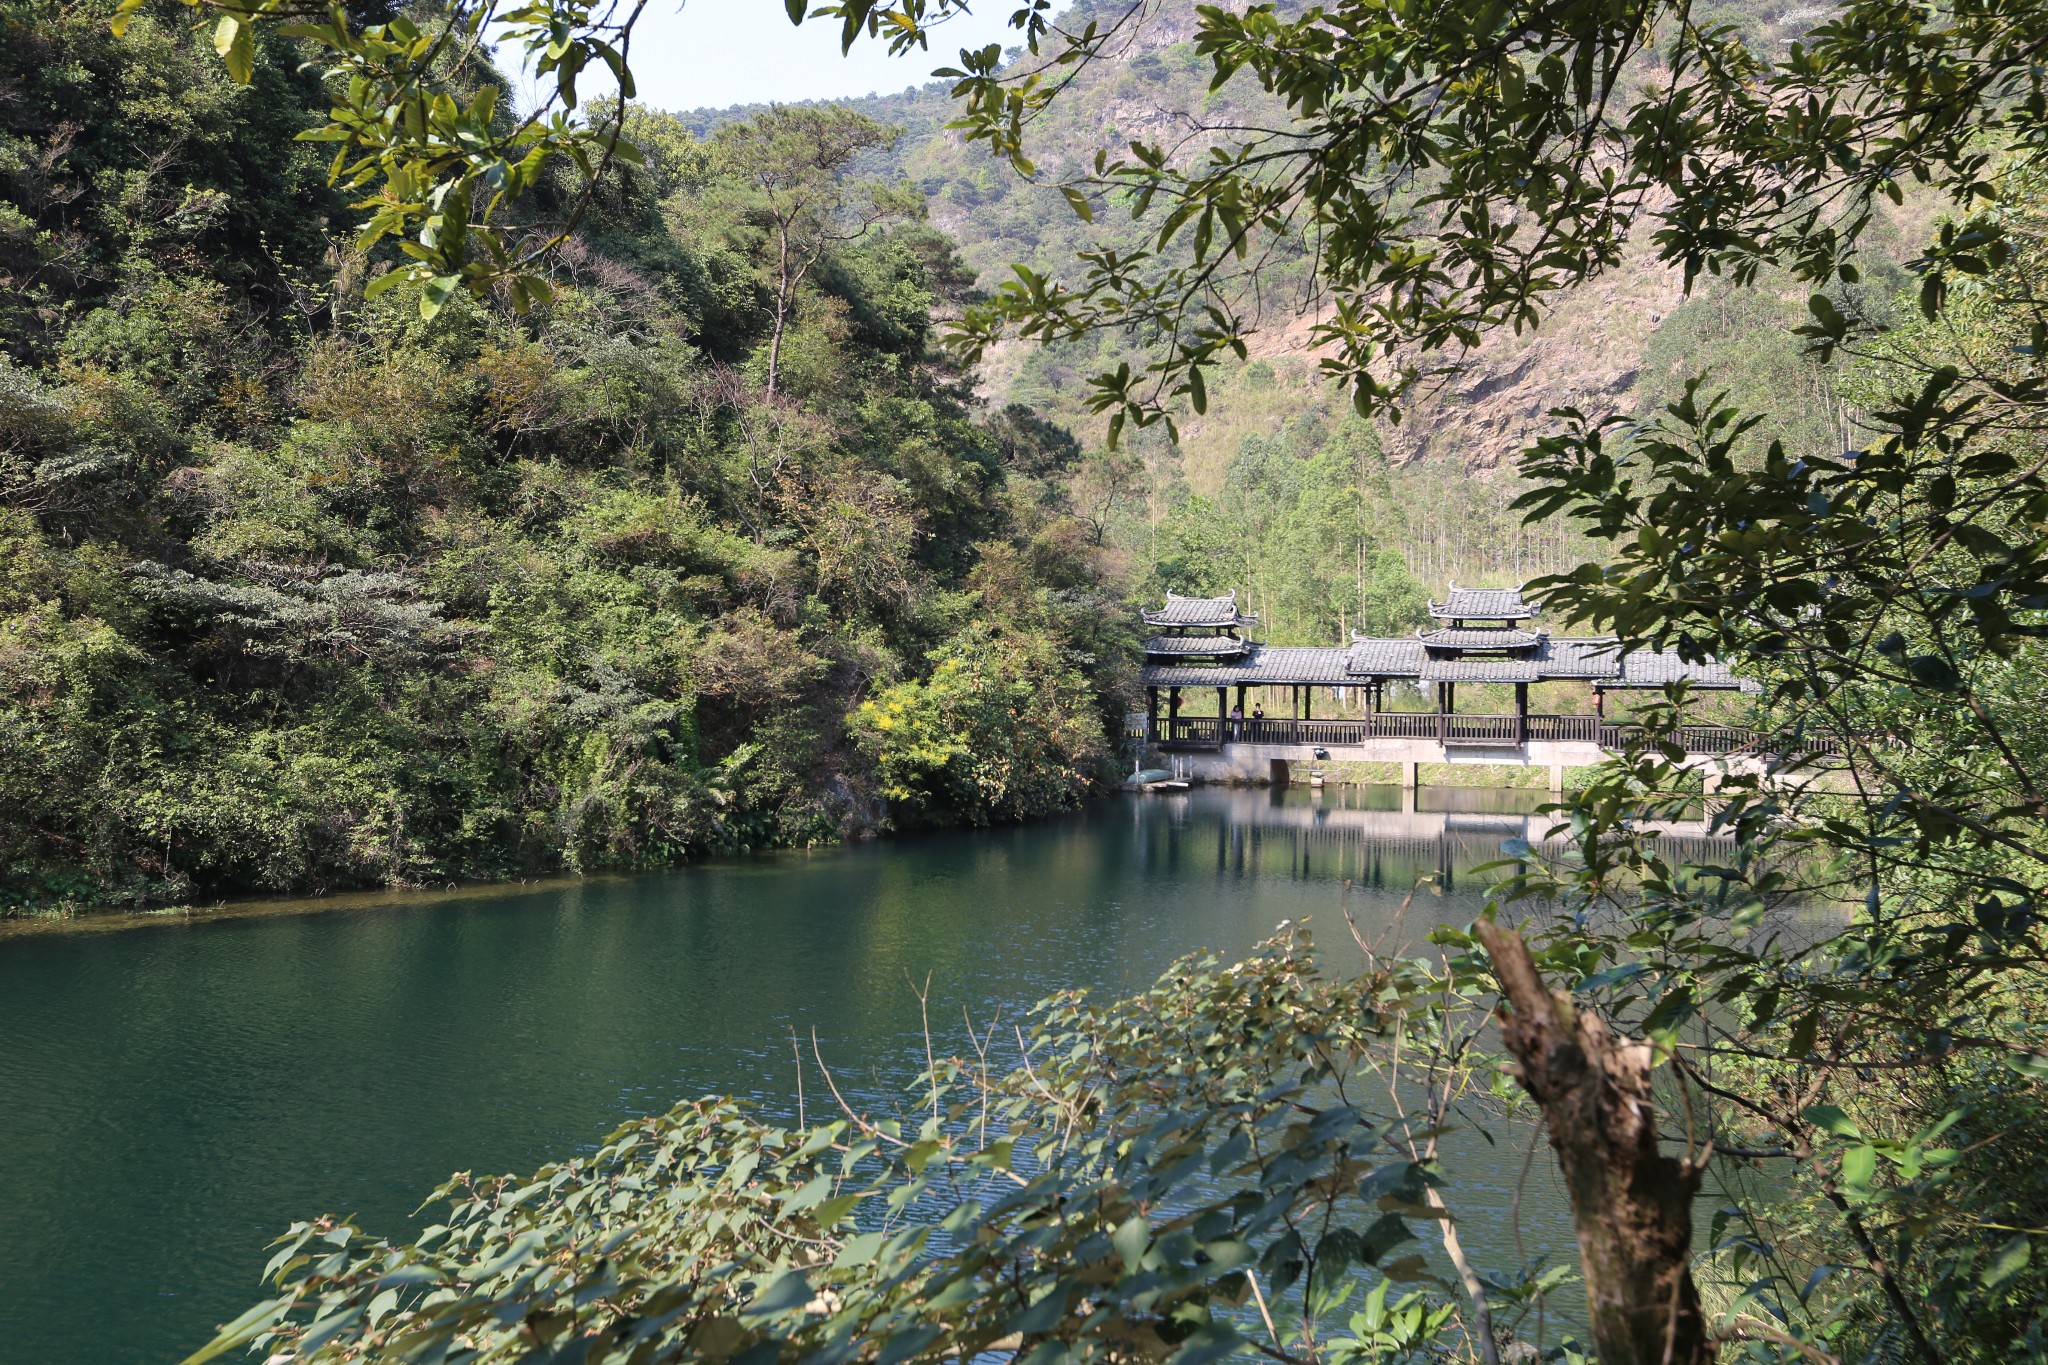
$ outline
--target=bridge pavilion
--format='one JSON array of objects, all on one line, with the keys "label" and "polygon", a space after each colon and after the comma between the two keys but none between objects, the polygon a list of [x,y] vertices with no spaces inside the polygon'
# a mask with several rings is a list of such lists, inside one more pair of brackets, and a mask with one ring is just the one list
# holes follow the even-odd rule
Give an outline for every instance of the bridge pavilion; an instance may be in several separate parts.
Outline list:
[{"label": "bridge pavilion", "polygon": [[[1532,624],[1537,613],[1517,589],[1460,589],[1454,583],[1443,602],[1429,602],[1430,626],[1405,637],[1354,636],[1348,646],[1272,647],[1248,638],[1258,619],[1239,610],[1234,593],[1213,599],[1169,595],[1163,608],[1142,615],[1154,633],[1145,643],[1146,732],[1160,749],[1220,750],[1227,746],[1354,746],[1382,740],[1421,743],[1434,752],[1413,755],[1411,762],[1452,758],[1450,750],[1471,749],[1471,761],[1586,761],[1584,754],[1555,757],[1527,751],[1530,745],[1616,748],[1618,728],[1605,719],[1605,694],[1687,681],[1695,690],[1756,692],[1757,686],[1717,662],[1689,662],[1672,653],[1620,649],[1614,637],[1560,636]],[[1595,710],[1589,715],[1530,714],[1529,685],[1549,681],[1579,682],[1590,688]],[[1455,704],[1460,683],[1512,684],[1516,704],[1512,714],[1459,713]],[[1687,727],[1687,749],[1719,754],[1743,746],[1749,732],[1718,726]],[[1341,702],[1355,689],[1366,703],[1364,718],[1316,720],[1315,697],[1325,688]],[[1435,712],[1387,711],[1387,687],[1396,682],[1418,685],[1436,700]],[[1183,716],[1183,696],[1194,688],[1215,690],[1215,716]],[[1255,720],[1245,715],[1252,692],[1263,705],[1284,697],[1287,714]]]}]

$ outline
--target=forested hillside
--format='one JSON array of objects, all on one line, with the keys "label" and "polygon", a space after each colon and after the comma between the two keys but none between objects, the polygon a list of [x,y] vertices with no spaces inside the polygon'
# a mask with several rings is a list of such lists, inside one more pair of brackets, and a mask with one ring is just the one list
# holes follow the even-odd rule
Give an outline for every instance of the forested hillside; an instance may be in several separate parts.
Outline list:
[{"label": "forested hillside", "polygon": [[[1107,445],[1085,379],[1140,348],[1114,331],[1054,346],[1002,345],[973,373],[943,355],[937,326],[1019,262],[1052,273],[1085,248],[1146,237],[1107,203],[1092,222],[948,130],[944,89],[807,108],[630,117],[646,166],[616,165],[551,270],[556,296],[532,314],[458,294],[428,322],[413,285],[374,291],[397,256],[352,247],[361,213],[330,187],[320,146],[294,140],[325,108],[290,39],[269,35],[248,86],[234,84],[176,7],[146,10],[124,40],[107,32],[109,7],[17,2],[0,59],[0,630],[0,784],[1,903],[12,907],[438,880],[663,863],[712,849],[840,838],[892,824],[1009,818],[1066,806],[1099,775],[1127,661],[1129,606],[1163,590],[1241,593],[1280,644],[1407,628],[1443,581],[1512,582],[1588,559],[1592,546],[1563,520],[1525,526],[1503,460],[1574,401],[1594,415],[1650,411],[1702,364],[1800,452],[1838,449],[1848,413],[1833,368],[1802,354],[1783,326],[1800,305],[1777,286],[1707,283],[1679,303],[1677,280],[1637,260],[1572,296],[1540,336],[1491,335],[1463,372],[1396,423],[1360,418],[1316,370],[1307,261],[1281,241],[1260,264],[1263,327],[1250,356],[1213,377],[1208,410]],[[1205,126],[1278,119],[1277,101],[1242,78],[1211,92],[1189,15],[1165,15],[1082,76],[1033,131],[1048,182],[1117,136],[1203,143]],[[517,208],[537,226],[559,222],[583,185],[562,169]],[[1804,20],[1749,7],[1728,15],[1773,45]],[[1880,251],[1857,291],[1868,312],[1900,284]]]},{"label": "forested hillside", "polygon": [[[391,263],[351,248],[357,214],[327,187],[327,152],[294,139],[327,105],[289,38],[267,36],[248,86],[234,84],[184,11],[150,8],[117,40],[105,5],[17,0],[0,33],[0,793],[0,911],[117,899],[156,900],[661,864],[716,849],[838,839],[889,824],[1009,819],[1070,805],[1100,776],[1125,656],[1122,606],[1105,584],[1099,541],[1067,500],[1075,443],[1028,412],[983,410],[933,346],[933,315],[968,285],[953,245],[918,208],[849,172],[845,160],[889,134],[851,113],[774,116],[701,143],[650,126],[648,170],[620,169],[558,261],[554,301],[526,315],[458,293],[428,322],[410,285],[365,297]],[[578,186],[558,179],[520,211],[545,222]],[[838,159],[791,158],[822,140],[844,144]],[[780,232],[806,270],[778,270]],[[472,87],[499,77],[475,66],[451,74]]]},{"label": "forested hillside", "polygon": [[[1260,635],[1277,643],[1330,643],[1352,628],[1402,632],[1423,620],[1427,591],[1447,581],[1512,582],[1579,562],[1589,544],[1562,522],[1531,528],[1509,507],[1519,488],[1512,476],[1471,478],[1467,459],[1436,451],[1420,459],[1404,430],[1355,417],[1344,394],[1324,379],[1305,340],[1311,285],[1305,256],[1282,242],[1262,265],[1271,331],[1245,364],[1225,363],[1203,416],[1183,412],[1176,440],[1157,427],[1129,434],[1116,451],[1107,448],[1103,419],[1086,406],[1089,375],[1141,352],[1131,338],[1109,333],[1076,343],[1002,346],[987,359],[978,377],[984,398],[1049,415],[1082,443],[1068,481],[1075,510],[1139,596],[1236,590],[1262,617]],[[838,103],[905,131],[899,140],[865,153],[863,166],[922,198],[934,224],[952,235],[979,290],[1009,277],[1015,263],[1056,276],[1084,250],[1143,246],[1150,230],[1113,211],[1083,221],[1054,186],[1117,136],[1204,141],[1191,120],[1233,124],[1280,120],[1281,103],[1246,79],[1209,91],[1209,66],[1192,45],[1194,10],[1155,14],[1115,56],[1087,68],[1036,129],[1048,155],[1036,184],[946,129],[955,112],[943,81],[892,95]],[[676,114],[678,128],[701,138],[767,110],[752,106]],[[1062,23],[1112,18],[1111,8],[1082,3],[1063,12]],[[940,33],[930,58],[903,63],[916,71],[944,61]],[[1495,461],[1503,452],[1491,446],[1472,454]]]},{"label": "forested hillside", "polygon": [[[1524,447],[1551,428],[1552,407],[1647,415],[1676,396],[1682,377],[1708,365],[1750,405],[1801,411],[1808,420],[1783,434],[1819,451],[1841,449],[1845,414],[1829,373],[1783,337],[1804,315],[1804,293],[1772,273],[1750,286],[1703,280],[1688,298],[1680,275],[1639,250],[1598,284],[1553,303],[1557,313],[1539,333],[1491,333],[1447,380],[1417,395],[1404,421],[1379,429],[1387,459],[1396,471],[1431,462],[1486,479],[1513,479],[1512,464]],[[1071,277],[1078,254],[1109,247],[1128,252],[1151,246],[1157,222],[1132,218],[1125,203],[1098,202],[1094,222],[1077,217],[1057,187],[1078,177],[1100,147],[1116,151],[1132,139],[1159,142],[1187,160],[1240,129],[1284,126],[1285,103],[1243,72],[1212,90],[1212,65],[1195,47],[1197,13],[1191,8],[1152,14],[1128,41],[1079,72],[1030,129],[1040,183],[1031,183],[945,125],[958,114],[945,82],[847,104],[907,130],[885,162],[929,196],[933,220],[954,234],[985,287],[1007,276],[1015,262],[1047,275]],[[1329,312],[1298,242],[1262,243],[1255,310],[1261,326],[1250,365],[1264,359],[1282,375],[1280,400],[1226,379],[1206,415],[1187,414],[1180,443],[1187,480],[1203,494],[1219,488],[1246,434],[1269,435],[1289,418],[1312,410],[1328,422],[1344,401],[1314,379],[1309,327]],[[1082,408],[1087,376],[1129,352],[1125,340],[1104,332],[1083,343],[1004,349],[988,364],[989,380],[1007,399],[1029,402],[1093,436],[1101,427]],[[1828,11],[1774,0],[1727,0],[1699,16],[1702,25],[1730,27],[1758,53],[1783,53]],[[1860,297],[1886,299],[1905,283],[1895,259],[1910,254],[1895,222],[1875,234]],[[1419,481],[1401,502],[1426,500],[1460,522],[1486,520],[1483,498],[1442,503],[1443,485]],[[1063,27],[1114,22],[1120,6],[1083,0],[1060,15]],[[1664,77],[1654,56],[1645,56],[1638,80],[1647,85]],[[1918,230],[1926,213],[1901,212],[1900,220]],[[721,116],[699,113],[688,121],[709,128]],[[934,33],[935,60],[942,56],[943,28]],[[1439,557],[1463,559],[1447,542]]]},{"label": "forested hillside", "polygon": [[[1076,498],[1105,543],[1120,550],[1144,591],[1239,591],[1266,611],[1264,633],[1283,643],[1329,643],[1354,624],[1395,631],[1414,623],[1422,593],[1449,580],[1507,584],[1566,569],[1596,554],[1595,547],[1562,521],[1531,528],[1509,506],[1523,488],[1512,467],[1522,449],[1556,427],[1551,410],[1573,406],[1592,416],[1649,416],[1679,395],[1685,378],[1703,369],[1746,410],[1771,413],[1769,432],[1803,454],[1833,454],[1853,442],[1838,367],[1805,354],[1789,332],[1805,315],[1804,293],[1769,272],[1753,285],[1706,279],[1687,297],[1680,274],[1640,250],[1598,282],[1563,299],[1541,332],[1495,331],[1450,374],[1416,395],[1400,423],[1354,419],[1345,396],[1320,376],[1308,328],[1325,315],[1304,252],[1286,241],[1262,244],[1256,305],[1262,328],[1247,362],[1222,361],[1205,414],[1182,411],[1176,441],[1157,428],[1131,434],[1121,455],[1105,450],[1104,418],[1087,410],[1088,377],[1141,352],[1130,337],[1106,330],[1077,343],[998,346],[981,376],[989,395],[1052,415],[1085,443]],[[1037,184],[946,126],[959,113],[944,82],[842,103],[906,132],[867,159],[876,174],[905,180],[927,199],[932,222],[952,234],[982,289],[1009,277],[1013,262],[1054,278],[1071,277],[1080,252],[1145,249],[1158,225],[1103,199],[1090,222],[1077,216],[1057,187],[1077,178],[1097,150],[1137,138],[1191,155],[1236,128],[1284,126],[1284,104],[1243,73],[1213,90],[1211,63],[1196,50],[1193,7],[1152,13],[1132,37],[1080,71],[1031,128]],[[1824,13],[1811,7],[1741,0],[1717,6],[1701,22],[1732,26],[1757,52],[1782,52]],[[1870,237],[1854,302],[1863,313],[1882,313],[1905,283],[1901,226],[1919,226],[1926,215],[1908,208]],[[1061,13],[1063,27],[1113,22],[1121,7],[1084,0]],[[760,109],[686,112],[679,121],[701,135]],[[905,69],[923,71],[951,59],[940,27],[928,57],[904,59]]]}]

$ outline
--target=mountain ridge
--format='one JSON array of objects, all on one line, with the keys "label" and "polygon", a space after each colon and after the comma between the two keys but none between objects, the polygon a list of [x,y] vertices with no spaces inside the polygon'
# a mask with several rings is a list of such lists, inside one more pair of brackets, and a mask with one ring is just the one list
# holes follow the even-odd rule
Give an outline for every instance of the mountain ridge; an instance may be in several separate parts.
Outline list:
[{"label": "mountain ridge", "polygon": [[[1555,410],[1571,407],[1592,418],[1644,415],[1672,397],[1687,363],[1712,360],[1737,390],[1777,394],[1789,378],[1807,402],[1812,388],[1800,357],[1771,346],[1763,356],[1739,356],[1744,331],[1755,340],[1804,312],[1803,296],[1780,297],[1765,285],[1740,309],[1752,327],[1701,326],[1687,305],[1718,300],[1729,286],[1710,279],[1689,296],[1680,273],[1635,243],[1620,264],[1562,300],[1535,330],[1495,332],[1410,396],[1398,421],[1377,423],[1384,457],[1392,467],[1443,461],[1474,477],[1492,478],[1556,423]],[[894,150],[874,160],[872,171],[913,182],[924,194],[931,223],[958,241],[962,259],[987,289],[1016,262],[1053,277],[1069,270],[1077,252],[1107,240],[1129,247],[1148,238],[1152,227],[1102,213],[1093,225],[1077,220],[1055,183],[1084,166],[1097,148],[1124,140],[1198,136],[1200,126],[1285,120],[1286,109],[1244,77],[1209,90],[1210,66],[1194,49],[1195,14],[1191,8],[1154,13],[1125,46],[1086,69],[1033,126],[1033,153],[1042,173],[1034,184],[945,126],[953,111],[942,79],[894,94],[834,101],[904,130]],[[1056,415],[1087,442],[1102,442],[1104,422],[1084,408],[1085,376],[1132,352],[1111,339],[1092,344],[997,347],[985,362],[981,392],[990,402],[1025,402]],[[1240,396],[1225,373],[1207,418],[1185,415],[1181,425],[1185,474],[1197,491],[1214,492],[1244,435],[1271,426],[1271,414],[1240,421],[1231,404]],[[1717,5],[1712,21],[1737,24],[1760,46],[1789,43],[1828,10],[1752,2]],[[1309,340],[1314,311],[1275,309],[1249,343],[1249,362],[1292,360],[1312,367],[1319,355]],[[1273,270],[1271,289],[1299,301],[1313,296],[1305,258],[1296,256]],[[678,119],[700,135],[761,105],[678,113]],[[1304,391],[1294,415],[1335,412],[1330,394]],[[1083,3],[1060,17],[1062,25],[1110,15],[1111,7]],[[1879,262],[1886,283],[1897,283],[1896,262]],[[1817,425],[1838,428],[1840,413]]]}]

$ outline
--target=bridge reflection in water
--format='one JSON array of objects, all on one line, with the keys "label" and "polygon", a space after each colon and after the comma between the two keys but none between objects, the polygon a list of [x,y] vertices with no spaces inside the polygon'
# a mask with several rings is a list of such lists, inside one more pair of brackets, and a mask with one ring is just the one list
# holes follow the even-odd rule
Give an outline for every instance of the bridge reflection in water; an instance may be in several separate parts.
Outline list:
[{"label": "bridge reflection in water", "polygon": [[[1348,882],[1373,891],[1398,894],[1427,881],[1435,892],[1478,903],[1497,874],[1473,869],[1504,858],[1503,845],[1513,839],[1544,847],[1554,819],[1534,812],[1550,798],[1537,791],[1432,787],[1418,792],[1393,786],[1320,788],[1207,788],[1130,797],[1147,874],[1187,876],[1201,866],[1212,866],[1218,878]],[[1731,845],[1726,836],[1710,835],[1703,819],[1657,826],[1660,839],[1672,858],[1692,862],[1721,860]]]}]

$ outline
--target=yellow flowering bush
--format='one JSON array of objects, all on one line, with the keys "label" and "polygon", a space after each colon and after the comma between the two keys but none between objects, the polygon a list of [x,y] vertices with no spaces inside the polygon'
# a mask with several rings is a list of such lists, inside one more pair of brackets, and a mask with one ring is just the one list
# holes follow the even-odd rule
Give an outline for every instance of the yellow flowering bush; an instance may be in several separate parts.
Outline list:
[{"label": "yellow flowering bush", "polygon": [[1097,785],[1108,758],[1104,725],[1081,673],[1056,645],[976,622],[932,656],[929,675],[890,686],[856,708],[850,725],[863,750],[874,759],[879,788],[892,804],[891,820],[898,825],[960,821],[978,825],[1045,814],[1073,807]]}]

